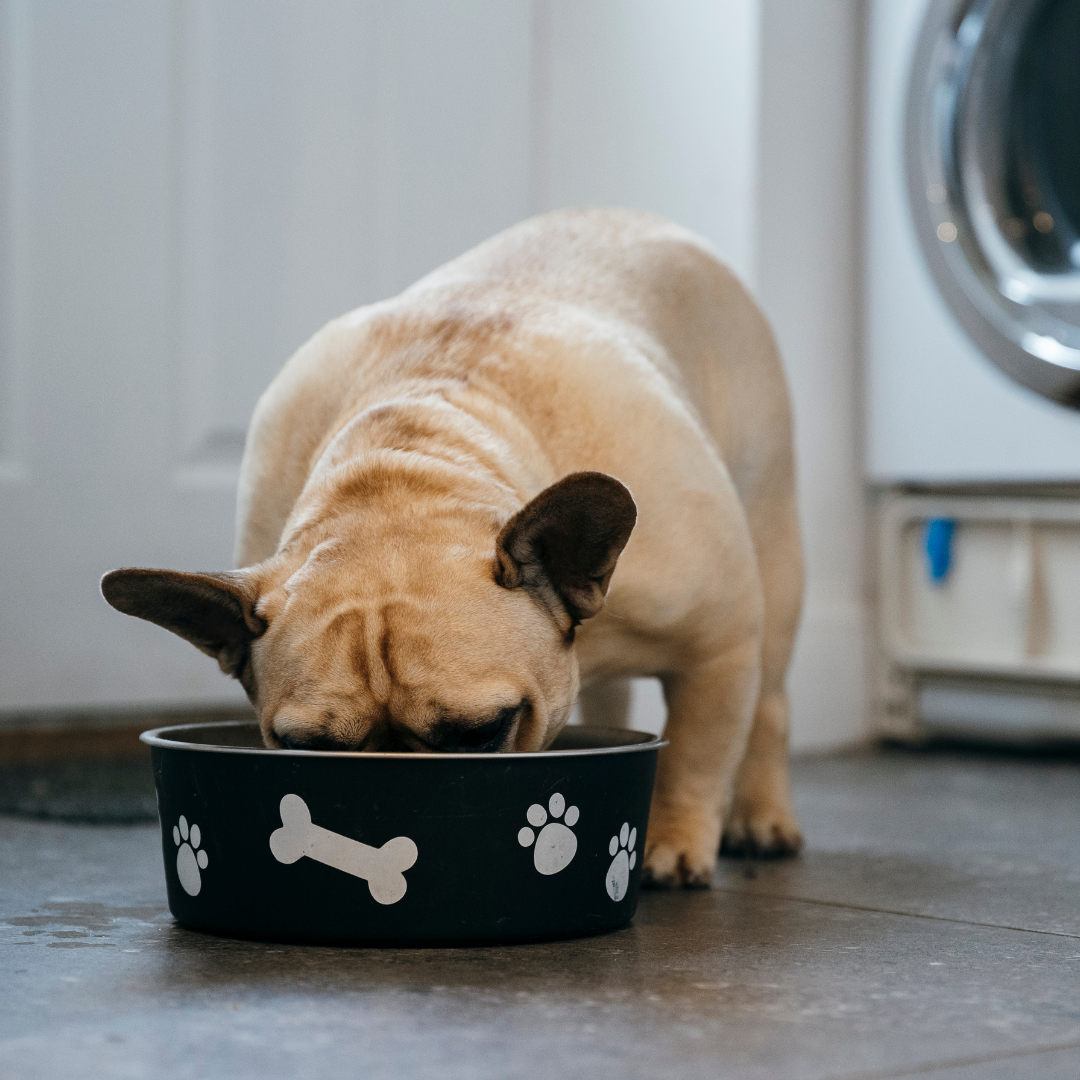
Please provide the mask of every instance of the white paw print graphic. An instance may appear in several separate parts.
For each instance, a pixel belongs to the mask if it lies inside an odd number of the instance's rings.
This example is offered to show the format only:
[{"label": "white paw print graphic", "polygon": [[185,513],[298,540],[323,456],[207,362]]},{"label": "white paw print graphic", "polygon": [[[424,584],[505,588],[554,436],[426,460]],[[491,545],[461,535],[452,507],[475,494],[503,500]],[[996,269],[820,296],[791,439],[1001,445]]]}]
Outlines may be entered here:
[{"label": "white paw print graphic", "polygon": [[611,838],[609,845],[609,852],[614,858],[608,870],[605,883],[608,894],[615,902],[625,897],[629,880],[629,874],[636,864],[636,845],[637,833],[636,828],[630,829],[628,823],[624,822],[618,835]]},{"label": "white paw print graphic", "polygon": [[[547,810],[538,803],[531,805],[526,814],[528,822],[536,828],[542,827],[537,837],[532,828],[525,826],[518,832],[518,841],[524,848],[534,844],[534,865],[539,874],[552,875],[566,868],[572,860],[577,850],[577,836],[568,826],[576,825],[580,813],[576,806],[565,807],[564,797],[558,792],[550,797]],[[553,818],[563,818],[563,822],[554,821],[548,822],[548,814]]]},{"label": "white paw print graphic", "polygon": [[190,896],[195,896],[201,891],[201,869],[205,870],[208,864],[208,853],[204,850],[197,850],[201,843],[201,832],[199,826],[194,824],[189,827],[186,816],[180,815],[178,826],[173,826],[173,839],[179,849],[177,855],[177,872],[181,885]]}]

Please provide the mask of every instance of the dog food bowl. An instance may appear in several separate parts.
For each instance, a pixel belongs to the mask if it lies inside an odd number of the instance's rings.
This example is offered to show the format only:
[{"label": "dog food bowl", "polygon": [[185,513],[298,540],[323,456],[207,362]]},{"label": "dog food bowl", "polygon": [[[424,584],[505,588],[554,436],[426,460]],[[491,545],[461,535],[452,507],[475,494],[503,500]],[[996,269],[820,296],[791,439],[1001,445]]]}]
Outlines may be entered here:
[{"label": "dog food bowl", "polygon": [[650,800],[660,739],[637,731],[566,728],[551,750],[536,753],[411,754],[265,750],[255,722],[229,722],[160,728],[141,736],[152,749],[170,911],[183,926],[220,935],[278,941],[353,944],[450,944],[555,939],[611,930],[629,923],[636,909]]}]

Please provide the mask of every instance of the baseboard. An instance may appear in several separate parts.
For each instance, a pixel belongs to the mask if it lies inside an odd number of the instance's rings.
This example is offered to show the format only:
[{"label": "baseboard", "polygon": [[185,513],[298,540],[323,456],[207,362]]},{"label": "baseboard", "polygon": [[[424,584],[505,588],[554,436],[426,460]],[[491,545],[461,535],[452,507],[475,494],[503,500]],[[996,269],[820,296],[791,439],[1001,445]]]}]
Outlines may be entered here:
[{"label": "baseboard", "polygon": [[141,732],[157,727],[179,724],[254,719],[251,708],[228,708],[202,709],[186,707],[177,709],[105,709],[30,711],[0,714],[0,762],[15,763],[42,761],[136,758],[148,756],[148,749],[139,742]]}]

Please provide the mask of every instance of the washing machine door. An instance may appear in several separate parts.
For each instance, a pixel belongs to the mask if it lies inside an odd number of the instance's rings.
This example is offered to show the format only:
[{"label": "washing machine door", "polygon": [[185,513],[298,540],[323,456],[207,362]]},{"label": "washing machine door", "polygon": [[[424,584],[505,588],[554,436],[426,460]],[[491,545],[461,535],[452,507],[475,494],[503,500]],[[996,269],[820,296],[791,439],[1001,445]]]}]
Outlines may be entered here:
[{"label": "washing machine door", "polygon": [[917,233],[938,286],[956,316],[986,356],[1017,381],[1065,405],[1080,409],[1080,0],[932,0],[914,58],[907,117],[907,158],[909,189]]}]

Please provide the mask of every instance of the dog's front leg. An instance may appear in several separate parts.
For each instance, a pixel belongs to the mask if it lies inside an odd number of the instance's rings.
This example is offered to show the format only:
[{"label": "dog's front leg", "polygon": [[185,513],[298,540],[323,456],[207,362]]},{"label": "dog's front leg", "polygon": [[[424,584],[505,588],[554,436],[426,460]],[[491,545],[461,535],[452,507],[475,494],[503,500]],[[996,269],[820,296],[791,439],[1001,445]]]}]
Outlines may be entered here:
[{"label": "dog's front leg", "polygon": [[643,883],[655,887],[708,887],[715,869],[724,816],[731,800],[733,781],[745,747],[754,714],[760,682],[760,640],[751,635],[716,658],[662,678],[669,713],[665,733],[670,744],[660,752],[644,857]]}]

